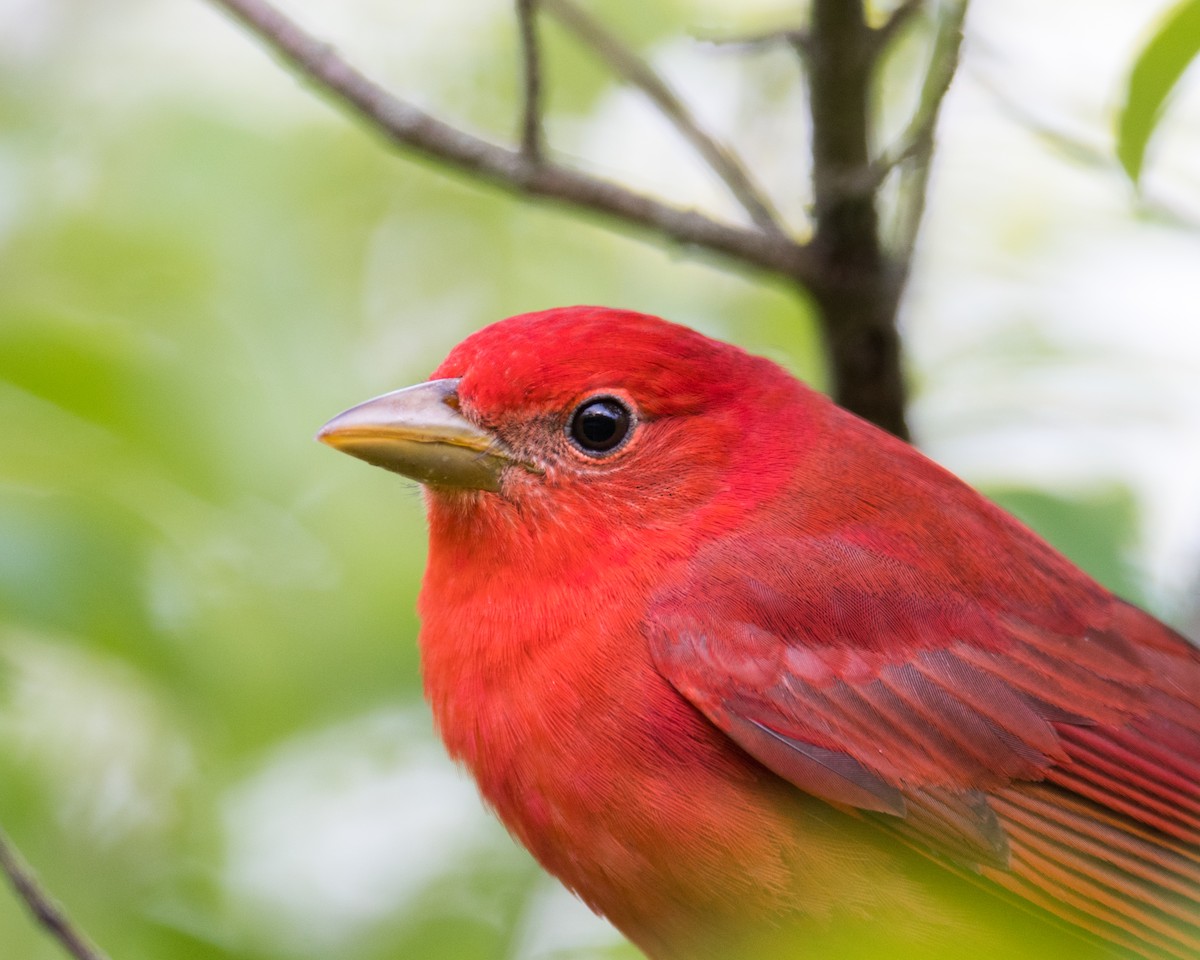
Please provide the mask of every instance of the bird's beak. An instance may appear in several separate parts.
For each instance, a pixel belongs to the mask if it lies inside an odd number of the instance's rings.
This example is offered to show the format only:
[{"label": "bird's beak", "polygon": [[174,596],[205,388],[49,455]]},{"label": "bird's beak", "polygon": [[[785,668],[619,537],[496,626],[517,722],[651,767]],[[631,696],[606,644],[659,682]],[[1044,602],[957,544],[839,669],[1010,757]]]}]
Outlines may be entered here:
[{"label": "bird's beak", "polygon": [[317,440],[372,464],[437,487],[498,491],[503,468],[520,460],[494,435],[472,424],[458,412],[457,379],[438,379],[389,393],[346,410],[326,423],[317,434]]}]

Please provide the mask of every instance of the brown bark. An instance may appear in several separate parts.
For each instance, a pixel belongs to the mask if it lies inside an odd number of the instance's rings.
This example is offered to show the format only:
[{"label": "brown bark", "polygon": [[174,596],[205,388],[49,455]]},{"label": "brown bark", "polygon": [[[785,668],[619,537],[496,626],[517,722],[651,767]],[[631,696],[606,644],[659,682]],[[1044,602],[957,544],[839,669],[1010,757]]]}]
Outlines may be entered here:
[{"label": "brown bark", "polygon": [[841,405],[906,440],[910,436],[905,417],[906,395],[896,318],[901,274],[882,245],[876,200],[879,181],[872,160],[870,103],[880,47],[877,34],[867,23],[860,0],[813,0],[811,27],[800,49],[809,69],[815,230],[811,245],[820,265],[808,287],[818,307],[832,376],[833,394]]}]

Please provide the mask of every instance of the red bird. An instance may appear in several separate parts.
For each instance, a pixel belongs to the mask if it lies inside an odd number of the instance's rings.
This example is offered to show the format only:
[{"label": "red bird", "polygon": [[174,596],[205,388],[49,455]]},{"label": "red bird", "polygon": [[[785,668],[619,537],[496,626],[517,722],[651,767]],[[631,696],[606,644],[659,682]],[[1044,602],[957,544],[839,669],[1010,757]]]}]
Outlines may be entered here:
[{"label": "red bird", "polygon": [[431,548],[419,604],[424,681],[441,736],[511,832],[556,876],[655,960],[829,957],[920,957],[1131,956],[1183,958],[1200,955],[1200,655],[1182,636],[1105,590],[1014,519],[909,446],[839,408],[769,361],[654,317],[591,306],[515,316],[475,333],[454,349],[428,382],[369,401],[332,419],[319,438],[350,454],[426,484]]}]

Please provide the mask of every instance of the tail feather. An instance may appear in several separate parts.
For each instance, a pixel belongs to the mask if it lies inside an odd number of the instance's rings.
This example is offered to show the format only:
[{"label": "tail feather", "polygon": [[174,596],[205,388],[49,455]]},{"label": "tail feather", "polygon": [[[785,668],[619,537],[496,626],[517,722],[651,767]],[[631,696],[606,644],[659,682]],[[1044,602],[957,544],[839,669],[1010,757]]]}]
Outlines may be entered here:
[{"label": "tail feather", "polygon": [[[1179,754],[1151,746],[1160,737],[1148,735],[1154,720],[1137,722],[1111,734],[1105,728],[1061,727],[1070,762],[1052,769],[1042,783],[1020,783],[993,794],[991,802],[1009,839],[1012,857],[1008,870],[984,867],[983,874],[1008,890],[1032,900],[1058,916],[1149,957],[1194,958],[1200,955],[1200,807],[1197,782],[1186,780],[1197,738],[1181,738]],[[1135,749],[1145,739],[1148,749]]]}]

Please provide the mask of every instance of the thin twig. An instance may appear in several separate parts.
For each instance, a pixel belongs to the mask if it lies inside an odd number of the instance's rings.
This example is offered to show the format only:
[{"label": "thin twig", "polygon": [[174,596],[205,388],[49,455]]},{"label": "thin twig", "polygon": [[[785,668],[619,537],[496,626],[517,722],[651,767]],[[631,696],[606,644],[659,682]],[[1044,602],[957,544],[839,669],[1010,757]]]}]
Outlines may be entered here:
[{"label": "thin twig", "polygon": [[542,100],[541,65],[540,48],[537,34],[536,15],[537,0],[516,0],[516,10],[522,51],[523,71],[523,109],[521,131],[521,154],[531,161],[536,162],[541,160],[543,153]]},{"label": "thin twig", "polygon": [[968,0],[958,0],[944,5],[945,11],[938,23],[936,36],[917,109],[901,142],[897,160],[904,159],[905,171],[896,221],[896,245],[902,269],[909,269],[917,236],[924,213],[936,130],[941,108],[958,67]]},{"label": "thin twig", "polygon": [[781,28],[760,33],[730,36],[701,32],[693,35],[698,42],[722,47],[752,50],[784,44],[794,44],[798,41],[804,42],[807,33],[801,28]]},{"label": "thin twig", "polygon": [[753,183],[741,163],[731,151],[703,130],[679,97],[647,63],[598,21],[569,0],[542,0],[543,8],[587,46],[620,77],[641,91],[675,127],[720,178],[757,225],[771,235],[782,236],[784,232],[764,195]]},{"label": "thin twig", "polygon": [[881,49],[887,46],[903,27],[924,5],[927,0],[902,0],[884,23],[873,31],[874,41],[877,49]]},{"label": "thin twig", "polygon": [[88,941],[49,894],[41,886],[31,870],[23,861],[4,833],[0,830],[0,869],[8,878],[13,888],[37,922],[76,960],[107,960],[106,955]]},{"label": "thin twig", "polygon": [[[926,164],[934,146],[934,136],[942,102],[956,71],[961,40],[962,22],[966,6],[965,2],[956,7],[952,19],[940,22],[938,35],[917,108],[904,131],[891,146],[881,152],[872,165],[872,188],[877,188],[895,168],[911,160]],[[901,14],[899,7],[892,18]],[[946,31],[953,31],[947,38]]]},{"label": "thin twig", "polygon": [[807,284],[820,268],[810,249],[785,237],[723,223],[697,212],[677,208],[600,178],[551,162],[534,163],[522,154],[471,135],[424,112],[389,93],[344,60],[330,46],[315,39],[265,0],[210,0],[236,18],[302,76],[397,145],[444,162],[513,193],[557,200],[650,232],[688,247],[716,253],[745,264]]},{"label": "thin twig", "polygon": [[918,154],[925,140],[924,135],[911,136],[907,130],[894,144],[881,152],[872,162],[863,180],[869,190],[877,190],[891,172]]}]

